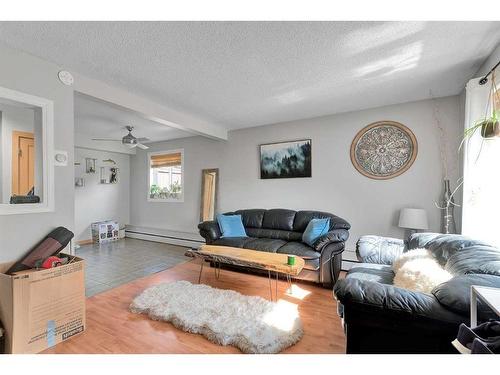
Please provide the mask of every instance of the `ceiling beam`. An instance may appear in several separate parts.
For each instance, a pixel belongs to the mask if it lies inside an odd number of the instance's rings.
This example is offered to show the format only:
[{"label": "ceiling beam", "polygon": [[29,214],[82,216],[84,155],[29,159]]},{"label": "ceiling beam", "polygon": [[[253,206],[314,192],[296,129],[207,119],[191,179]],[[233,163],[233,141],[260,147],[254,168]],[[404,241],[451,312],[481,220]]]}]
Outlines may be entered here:
[{"label": "ceiling beam", "polygon": [[220,140],[227,140],[228,136],[228,130],[224,127],[213,124],[187,113],[178,111],[132,93],[127,90],[109,85],[101,81],[90,78],[75,73],[71,73],[74,75],[74,90],[80,93],[85,94],[136,112],[145,118],[167,126],[185,131],[194,134]]}]

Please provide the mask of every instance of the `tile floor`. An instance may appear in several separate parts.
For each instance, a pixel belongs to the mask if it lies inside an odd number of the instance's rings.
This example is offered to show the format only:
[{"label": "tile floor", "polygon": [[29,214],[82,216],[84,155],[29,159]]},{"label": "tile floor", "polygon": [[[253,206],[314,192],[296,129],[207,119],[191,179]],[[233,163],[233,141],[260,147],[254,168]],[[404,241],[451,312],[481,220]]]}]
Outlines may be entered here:
[{"label": "tile floor", "polygon": [[76,250],[76,255],[86,260],[86,297],[92,296],[142,277],[159,272],[185,262],[192,259],[184,256],[185,251],[189,248],[173,245],[127,238],[118,241],[100,245],[83,245]]}]

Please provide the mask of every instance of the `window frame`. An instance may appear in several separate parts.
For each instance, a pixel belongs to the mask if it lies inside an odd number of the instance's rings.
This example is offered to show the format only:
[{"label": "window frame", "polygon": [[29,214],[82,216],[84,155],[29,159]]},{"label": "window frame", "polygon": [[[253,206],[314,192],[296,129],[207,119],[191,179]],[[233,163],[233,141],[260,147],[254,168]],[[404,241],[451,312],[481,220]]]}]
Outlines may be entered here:
[{"label": "window frame", "polygon": [[[183,203],[185,194],[184,187],[185,174],[184,171],[184,149],[183,148],[179,149],[176,149],[157,151],[147,153],[147,186],[146,197],[148,202],[157,203]],[[181,193],[179,198],[150,198],[151,178],[151,157],[157,155],[172,154],[175,153],[181,153]]]}]

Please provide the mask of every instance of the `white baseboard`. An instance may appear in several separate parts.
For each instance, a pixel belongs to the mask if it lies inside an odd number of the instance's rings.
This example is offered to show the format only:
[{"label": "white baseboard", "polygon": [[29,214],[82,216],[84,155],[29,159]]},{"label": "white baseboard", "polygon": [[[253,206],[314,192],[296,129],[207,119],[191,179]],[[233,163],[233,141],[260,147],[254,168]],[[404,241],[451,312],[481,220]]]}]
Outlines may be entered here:
[{"label": "white baseboard", "polygon": [[179,232],[153,228],[148,228],[131,226],[127,226],[125,232],[125,237],[130,238],[139,239],[148,241],[166,243],[176,245],[196,248],[205,243],[202,237],[193,233]]}]

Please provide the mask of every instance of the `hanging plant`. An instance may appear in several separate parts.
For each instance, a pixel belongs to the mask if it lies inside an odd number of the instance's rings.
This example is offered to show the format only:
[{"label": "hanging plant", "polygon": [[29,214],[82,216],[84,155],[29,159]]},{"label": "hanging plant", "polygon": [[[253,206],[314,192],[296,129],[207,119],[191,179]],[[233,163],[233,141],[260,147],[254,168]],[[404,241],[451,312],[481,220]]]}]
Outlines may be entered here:
[{"label": "hanging plant", "polygon": [[484,117],[476,121],[473,126],[465,130],[463,139],[460,145],[460,149],[464,143],[469,141],[479,129],[483,139],[491,139],[500,137],[500,124],[499,120],[500,112],[500,108],[498,108],[498,103],[500,103],[500,95],[495,82],[495,70],[493,70],[492,75],[490,91],[487,105]]},{"label": "hanging plant", "polygon": [[488,139],[500,136],[500,124],[498,120],[498,112],[494,109],[492,116],[489,118],[481,122],[481,136],[486,139]]}]

